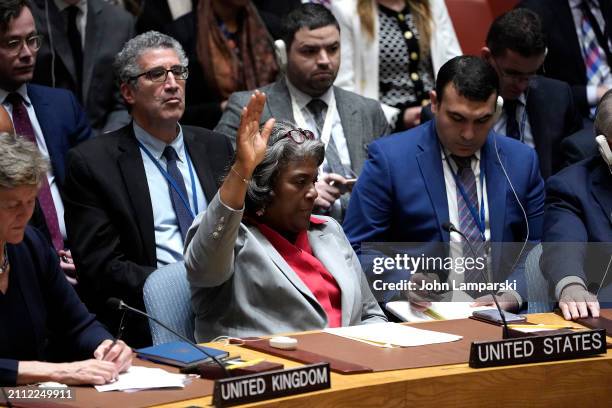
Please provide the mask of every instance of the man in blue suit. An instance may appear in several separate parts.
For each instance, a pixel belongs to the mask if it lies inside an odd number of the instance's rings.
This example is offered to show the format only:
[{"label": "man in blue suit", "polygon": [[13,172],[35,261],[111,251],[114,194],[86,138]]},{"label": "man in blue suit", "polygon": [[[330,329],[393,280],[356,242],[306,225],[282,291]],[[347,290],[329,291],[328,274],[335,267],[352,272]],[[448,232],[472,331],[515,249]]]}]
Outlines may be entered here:
[{"label": "man in blue suit", "polygon": [[[564,316],[567,320],[587,317],[590,313],[594,317],[598,317],[600,306],[598,300],[609,304],[612,299],[612,276],[609,272],[611,255],[612,229],[612,177],[610,167],[612,163],[612,152],[602,149],[603,153],[570,166],[549,179],[547,186],[546,208],[544,220],[544,244],[541,265],[543,273],[547,277]],[[595,135],[605,135],[608,147],[612,144],[612,91],[608,91],[602,98],[598,106],[594,125]]]},{"label": "man in blue suit", "polygon": [[[377,140],[369,146],[369,157],[355,186],[343,226],[352,245],[358,253],[365,242],[402,242],[421,243],[422,252],[428,255],[433,243],[462,241],[461,234],[449,232],[449,223],[462,232],[478,252],[490,242],[523,242],[540,240],[543,214],[544,188],[535,151],[516,140],[501,136],[490,130],[496,120],[496,102],[499,84],[498,77],[491,66],[477,57],[461,56],[448,61],[439,71],[435,91],[431,92],[432,109],[435,119],[413,129]],[[520,256],[520,251],[505,251],[499,256],[492,254],[489,279],[499,281],[518,271],[514,266]],[[524,280],[519,272],[517,276],[517,290],[503,295],[505,309],[513,309],[521,305]]]},{"label": "man in blue suit", "polygon": [[72,93],[63,90],[28,84],[33,76],[37,52],[42,45],[42,38],[38,35],[32,14],[26,0],[3,0],[0,4],[0,102],[12,118],[17,133],[36,143],[43,155],[51,161],[51,169],[43,183],[38,197],[33,224],[45,233],[60,257],[62,267],[67,274],[73,276],[74,267],[70,251],[65,249],[66,232],[63,216],[64,210],[61,193],[65,174],[65,156],[70,148],[91,136],[91,130],[85,114]]}]

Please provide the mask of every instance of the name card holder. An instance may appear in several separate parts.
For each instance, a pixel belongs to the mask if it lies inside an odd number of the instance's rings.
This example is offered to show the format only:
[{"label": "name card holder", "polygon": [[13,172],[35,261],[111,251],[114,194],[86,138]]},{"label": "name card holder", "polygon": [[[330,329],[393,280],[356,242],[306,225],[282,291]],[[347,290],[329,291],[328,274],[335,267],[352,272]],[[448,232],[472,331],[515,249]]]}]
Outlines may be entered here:
[{"label": "name card holder", "polygon": [[219,407],[226,407],[304,393],[331,388],[330,367],[329,363],[319,363],[291,369],[271,371],[249,375],[216,380],[214,384],[213,397],[213,405]]},{"label": "name card holder", "polygon": [[469,366],[473,368],[479,368],[510,365],[551,361],[565,360],[590,356],[606,353],[606,331],[602,329],[566,333],[559,332],[552,334],[512,338],[501,340],[472,342],[470,353]]}]

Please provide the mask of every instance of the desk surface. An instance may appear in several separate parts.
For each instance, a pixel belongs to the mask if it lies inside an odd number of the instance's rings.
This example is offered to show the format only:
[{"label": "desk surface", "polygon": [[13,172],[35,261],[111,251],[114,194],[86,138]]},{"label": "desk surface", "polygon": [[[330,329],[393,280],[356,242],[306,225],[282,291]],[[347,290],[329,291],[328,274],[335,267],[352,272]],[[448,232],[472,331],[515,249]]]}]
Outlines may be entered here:
[{"label": "desk surface", "polygon": [[[332,389],[261,402],[244,406],[261,407],[302,407],[307,404],[313,407],[337,407],[341,406],[360,407],[468,407],[491,406],[496,400],[495,407],[514,406],[518,407],[585,406],[606,406],[612,399],[612,350],[605,356],[567,361],[531,364],[483,369],[470,369],[467,364],[461,364],[353,375],[331,374]],[[227,345],[226,350],[239,354],[245,358],[262,358],[283,363],[287,367],[295,367],[301,364],[238,347]],[[212,396],[160,406],[166,408],[183,408],[191,406],[205,407],[211,405]],[[561,317],[551,314],[529,315],[529,322],[550,324],[565,322]],[[582,326],[573,323],[577,328]]]}]

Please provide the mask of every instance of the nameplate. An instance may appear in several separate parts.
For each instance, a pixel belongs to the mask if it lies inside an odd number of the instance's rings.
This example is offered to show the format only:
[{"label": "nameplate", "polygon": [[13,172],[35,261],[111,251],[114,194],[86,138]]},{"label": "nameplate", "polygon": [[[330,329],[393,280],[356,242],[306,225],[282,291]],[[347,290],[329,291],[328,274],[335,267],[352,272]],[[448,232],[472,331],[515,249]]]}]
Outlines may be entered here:
[{"label": "nameplate", "polygon": [[319,363],[291,369],[271,371],[249,375],[216,380],[214,384],[213,399],[214,406],[224,407],[293,395],[330,388],[331,384],[329,363]]},{"label": "nameplate", "polygon": [[572,333],[556,334],[541,336],[524,337],[495,341],[487,341],[473,342],[471,346],[469,366],[473,368],[478,368],[509,365],[571,359],[606,353],[606,333],[604,329],[597,329]]}]

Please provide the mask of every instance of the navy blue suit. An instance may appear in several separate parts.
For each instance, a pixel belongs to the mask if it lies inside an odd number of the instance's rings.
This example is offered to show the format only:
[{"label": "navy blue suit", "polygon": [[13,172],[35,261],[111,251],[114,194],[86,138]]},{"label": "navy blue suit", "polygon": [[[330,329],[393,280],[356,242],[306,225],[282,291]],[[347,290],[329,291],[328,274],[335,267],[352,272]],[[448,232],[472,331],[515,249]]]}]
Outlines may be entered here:
[{"label": "navy blue suit", "polygon": [[19,361],[33,360],[44,361],[72,361],[93,358],[93,352],[103,340],[112,338],[111,334],[88,311],[66,279],[59,267],[58,259],[39,231],[28,226],[23,241],[16,245],[6,244],[11,267],[8,288],[6,294],[0,293],[0,385],[15,385]]},{"label": "navy blue suit", "polygon": [[[62,89],[57,89],[39,85],[27,84],[27,92],[33,106],[44,137],[49,154],[53,173],[56,178],[61,194],[65,177],[65,163],[68,150],[83,141],[88,139],[93,135],[85,113],[72,92]],[[30,223],[42,231],[50,242],[51,240],[42,212],[37,205]]]},{"label": "navy blue suit", "polygon": [[[610,256],[611,245],[587,245],[587,243],[612,243],[612,177],[608,168],[600,156],[596,156],[568,167],[548,180],[545,216],[544,221],[544,250],[541,262],[543,272],[554,288],[561,279],[571,276],[580,277],[588,287],[601,284]],[[612,274],[608,272],[608,277],[602,286],[608,286],[612,281]],[[556,245],[553,243],[567,243]]]},{"label": "navy blue suit", "polygon": [[[449,221],[448,206],[440,147],[435,127],[435,121],[430,121],[411,130],[376,140],[368,148],[369,157],[353,190],[343,227],[353,247],[359,255],[362,242],[405,242],[422,243],[449,242],[449,234],[442,225]],[[491,236],[491,242],[520,242],[526,238],[526,227],[523,214],[509,186],[494,149],[494,139],[496,139],[499,155],[519,198],[525,209],[529,223],[529,241],[539,241],[541,237],[544,199],[544,185],[538,167],[538,161],[534,150],[518,141],[491,132],[481,151],[484,160]],[[493,272],[498,273],[502,264],[513,263],[515,257],[504,253],[504,260],[494,256]],[[501,277],[494,274],[496,279]]]}]

